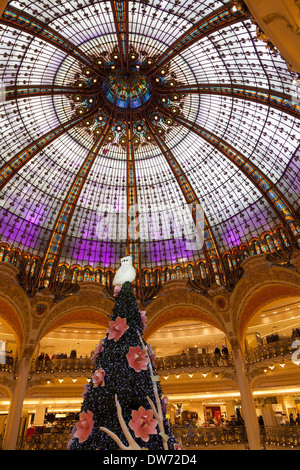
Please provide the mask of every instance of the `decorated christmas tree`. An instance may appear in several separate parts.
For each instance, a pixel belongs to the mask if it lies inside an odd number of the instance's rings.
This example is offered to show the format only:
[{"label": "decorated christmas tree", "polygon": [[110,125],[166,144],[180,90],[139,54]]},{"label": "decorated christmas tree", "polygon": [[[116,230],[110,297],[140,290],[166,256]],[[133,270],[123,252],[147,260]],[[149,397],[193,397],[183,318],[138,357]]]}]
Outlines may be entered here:
[{"label": "decorated christmas tree", "polygon": [[[119,283],[115,288],[115,304],[106,336],[95,349],[93,356],[95,365],[92,377],[84,392],[79,420],[73,428],[71,439],[68,447],[72,450],[91,449],[106,450],[129,449],[170,450],[178,448],[178,444],[173,436],[165,416],[166,408],[159,381],[153,366],[153,358],[150,347],[145,343],[142,337],[146,319],[145,312],[139,311],[134,293],[130,281],[118,280],[118,272],[115,279]],[[125,278],[133,279],[128,274]]]}]

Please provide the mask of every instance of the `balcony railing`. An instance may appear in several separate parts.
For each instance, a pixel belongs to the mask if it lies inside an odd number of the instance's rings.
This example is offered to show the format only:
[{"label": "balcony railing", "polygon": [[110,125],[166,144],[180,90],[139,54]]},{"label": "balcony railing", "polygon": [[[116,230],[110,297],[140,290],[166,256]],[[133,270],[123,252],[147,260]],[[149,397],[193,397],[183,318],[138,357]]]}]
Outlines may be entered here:
[{"label": "balcony railing", "polygon": [[263,430],[262,435],[263,439],[262,440],[266,446],[275,446],[286,447],[291,448],[300,447],[300,426],[287,426],[283,425],[281,426],[265,426]]},{"label": "balcony railing", "polygon": [[[181,443],[184,449],[194,448],[200,446],[210,446],[218,444],[247,444],[247,438],[245,428],[244,426],[230,427],[225,428],[217,427],[214,428],[206,427],[188,429],[188,427],[174,427],[172,430],[175,436]],[[66,431],[62,433],[51,433],[32,435],[29,437],[20,438],[17,445],[17,450],[65,450],[70,439],[71,431]]]},{"label": "balcony railing", "polygon": [[36,374],[56,373],[61,374],[65,374],[71,372],[76,372],[84,374],[92,372],[94,368],[94,364],[90,358],[61,358],[63,359],[41,360],[37,360],[32,362],[30,373],[31,375]]},{"label": "balcony railing", "polygon": [[173,427],[172,430],[176,438],[181,442],[184,449],[194,448],[200,446],[213,446],[219,444],[247,444],[247,436],[245,426],[227,426],[225,427],[217,426],[215,427],[201,427],[197,428],[181,427]]},{"label": "balcony railing", "polygon": [[[173,371],[178,370],[185,371],[189,371],[201,368],[213,367],[217,368],[232,367],[234,364],[232,353],[227,355],[207,354],[186,354],[158,357],[155,362],[155,367],[157,371]],[[30,375],[39,374],[65,374],[71,372],[81,374],[90,373],[94,370],[94,365],[89,357],[81,358],[60,358],[45,360],[33,360],[31,366]],[[245,352],[246,363],[251,364],[278,356],[290,355],[293,351],[292,347],[293,341],[292,337],[283,340],[260,346],[254,349]],[[0,364],[0,371],[11,372],[16,368],[16,360],[11,360],[10,364]]]},{"label": "balcony railing", "polygon": [[247,363],[249,364],[257,362],[274,357],[282,356],[288,354],[292,353],[293,348],[292,347],[293,342],[294,338],[291,337],[284,339],[267,344],[261,345],[256,348],[251,350],[247,350],[245,353],[245,358]]},{"label": "balcony railing", "polygon": [[16,450],[66,450],[71,435],[71,431],[66,431],[62,433],[52,433],[38,434],[24,437],[18,439]]},{"label": "balcony railing", "polygon": [[[182,369],[187,369],[203,367],[222,367],[231,366],[233,362],[231,354],[226,357],[221,355],[207,354],[194,354],[192,355],[177,355],[157,358],[155,362],[155,367],[157,371],[161,370]],[[84,373],[93,371],[94,365],[90,358],[78,358],[74,359],[66,358],[61,359],[37,360],[32,362],[30,374],[65,373],[73,372]]]},{"label": "balcony railing", "polygon": [[[172,431],[177,440],[181,442],[183,449],[192,449],[204,447],[214,448],[215,446],[232,445],[233,447],[238,446],[238,448],[248,448],[248,441],[245,426],[227,426],[201,427],[172,427]],[[28,436],[19,437],[17,445],[17,450],[65,450],[70,439],[72,425],[67,427],[59,432],[49,432],[49,427],[45,433],[41,432]],[[262,448],[270,449],[277,447],[283,449],[300,448],[300,426],[260,426],[260,435]],[[0,435],[0,449],[2,444]]]},{"label": "balcony railing", "polygon": [[203,367],[224,367],[233,365],[233,360],[231,354],[227,355],[207,354],[184,354],[180,355],[176,355],[161,357],[157,358],[155,364],[157,370],[187,369]]},{"label": "balcony railing", "polygon": [[[173,427],[172,430],[175,437],[181,442],[183,449],[207,447],[212,448],[217,445],[229,445],[247,448],[248,444],[246,430],[244,426],[217,426],[215,427],[200,427],[196,428],[182,427]],[[260,431],[262,448],[282,447],[291,448],[300,448],[300,426],[261,426]],[[20,438],[17,445],[17,449],[22,450],[66,450],[70,436],[70,431],[66,430],[62,433],[47,433],[34,435]]]},{"label": "balcony railing", "polygon": [[[234,364],[232,353],[229,353],[228,356],[212,354],[185,354],[160,357],[156,358],[155,367],[157,371],[171,371],[179,370],[189,372],[199,368],[213,367],[218,368],[232,367]],[[45,360],[33,360],[31,366],[30,375],[39,374],[68,374],[69,372],[76,373],[80,375],[89,374],[93,371],[94,365],[89,357],[81,358],[60,358]],[[293,351],[293,344],[294,338],[290,337],[276,342],[263,345],[251,350],[245,351],[245,355],[246,363],[251,364],[281,356],[289,357]],[[17,369],[17,362],[16,358],[11,358],[4,364],[0,364],[0,372],[12,373]]]}]

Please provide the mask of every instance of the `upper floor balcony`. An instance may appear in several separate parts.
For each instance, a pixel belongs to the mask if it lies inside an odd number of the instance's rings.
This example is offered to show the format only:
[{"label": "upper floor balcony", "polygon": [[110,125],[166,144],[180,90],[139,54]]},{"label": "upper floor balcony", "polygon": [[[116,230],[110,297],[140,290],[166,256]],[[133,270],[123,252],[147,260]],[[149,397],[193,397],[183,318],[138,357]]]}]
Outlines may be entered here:
[{"label": "upper floor balcony", "polygon": [[[163,374],[176,374],[179,372],[193,373],[197,371],[202,372],[213,369],[220,371],[225,368],[234,369],[234,362],[232,352],[227,355],[221,354],[185,354],[165,356],[156,358],[155,367],[157,372]],[[44,357],[32,360],[30,372],[30,378],[40,374],[47,376],[66,376],[71,373],[80,376],[88,376],[92,374],[94,368],[94,364],[90,357],[83,357],[69,358],[64,356],[52,358]],[[298,348],[295,344],[295,338],[289,337],[272,343],[262,345],[250,350],[245,350],[245,360],[248,365],[259,363],[266,366],[271,363],[274,358],[280,358],[285,361],[292,361],[292,353]],[[0,364],[0,374],[8,374],[13,373],[16,369],[17,362],[16,358],[7,357],[4,363]]]}]

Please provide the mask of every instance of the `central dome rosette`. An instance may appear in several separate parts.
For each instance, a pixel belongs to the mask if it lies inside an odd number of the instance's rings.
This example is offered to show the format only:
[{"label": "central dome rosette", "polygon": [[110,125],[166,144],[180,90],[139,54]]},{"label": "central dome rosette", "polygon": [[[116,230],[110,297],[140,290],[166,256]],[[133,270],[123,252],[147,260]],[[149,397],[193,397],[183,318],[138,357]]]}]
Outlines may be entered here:
[{"label": "central dome rosette", "polygon": [[[183,115],[186,96],[183,90],[179,93],[174,90],[180,85],[171,64],[161,67],[153,74],[149,73],[149,68],[154,64],[154,58],[150,57],[144,50],[142,55],[131,49],[130,56],[127,61],[118,54],[117,45],[112,52],[103,51],[93,58],[95,67],[80,67],[80,70],[73,71],[73,79],[68,82],[69,87],[77,90],[77,93],[69,93],[70,106],[76,116],[84,118],[78,127],[87,130],[86,135],[93,135],[95,139],[99,138],[105,130],[106,135],[105,142],[126,150],[129,140],[133,145],[135,150],[144,146],[157,144],[157,138],[165,140],[172,128],[177,126],[176,117]],[[114,125],[108,130],[104,129],[113,115]],[[59,77],[66,69],[64,63],[60,68]],[[130,126],[125,126],[126,118],[131,122]],[[79,140],[83,141],[82,135],[78,135]],[[186,112],[192,111],[188,107]]]},{"label": "central dome rosette", "polygon": [[139,71],[136,67],[131,67],[131,69],[127,71],[118,70],[110,74],[104,79],[103,86],[103,91],[105,96],[109,101],[120,109],[125,110],[134,110],[139,108],[144,105],[150,100],[152,91],[152,85],[145,75]]}]

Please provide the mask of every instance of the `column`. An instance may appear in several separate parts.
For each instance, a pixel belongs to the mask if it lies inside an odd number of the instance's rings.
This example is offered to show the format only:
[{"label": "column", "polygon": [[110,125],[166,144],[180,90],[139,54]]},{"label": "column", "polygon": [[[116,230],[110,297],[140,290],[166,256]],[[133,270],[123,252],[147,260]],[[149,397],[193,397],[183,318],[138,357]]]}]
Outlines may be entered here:
[{"label": "column", "polygon": [[241,397],[242,409],[242,413],[246,428],[249,446],[250,450],[261,450],[260,435],[258,421],[257,417],[250,385],[245,368],[245,364],[244,357],[238,342],[235,342],[233,349],[233,354],[236,371],[236,375]]},{"label": "column", "polygon": [[230,420],[232,415],[236,416],[235,415],[235,412],[234,405],[232,401],[227,401],[225,407],[226,405],[226,412],[227,418],[226,418],[229,422]]},{"label": "column", "polygon": [[27,387],[27,383],[28,375],[30,367],[30,361],[29,357],[23,356],[19,364],[18,369],[18,373],[9,411],[6,426],[3,445],[3,450],[15,450],[17,443],[19,433],[20,423],[21,418],[22,414],[23,403]]},{"label": "column", "polygon": [[35,414],[33,426],[43,426],[44,424],[45,415],[46,407],[43,405],[37,405]]},{"label": "column", "polygon": [[196,410],[198,413],[199,418],[198,418],[200,423],[204,423],[205,421],[204,409],[203,404],[202,402],[197,402],[197,405],[198,409]]}]

